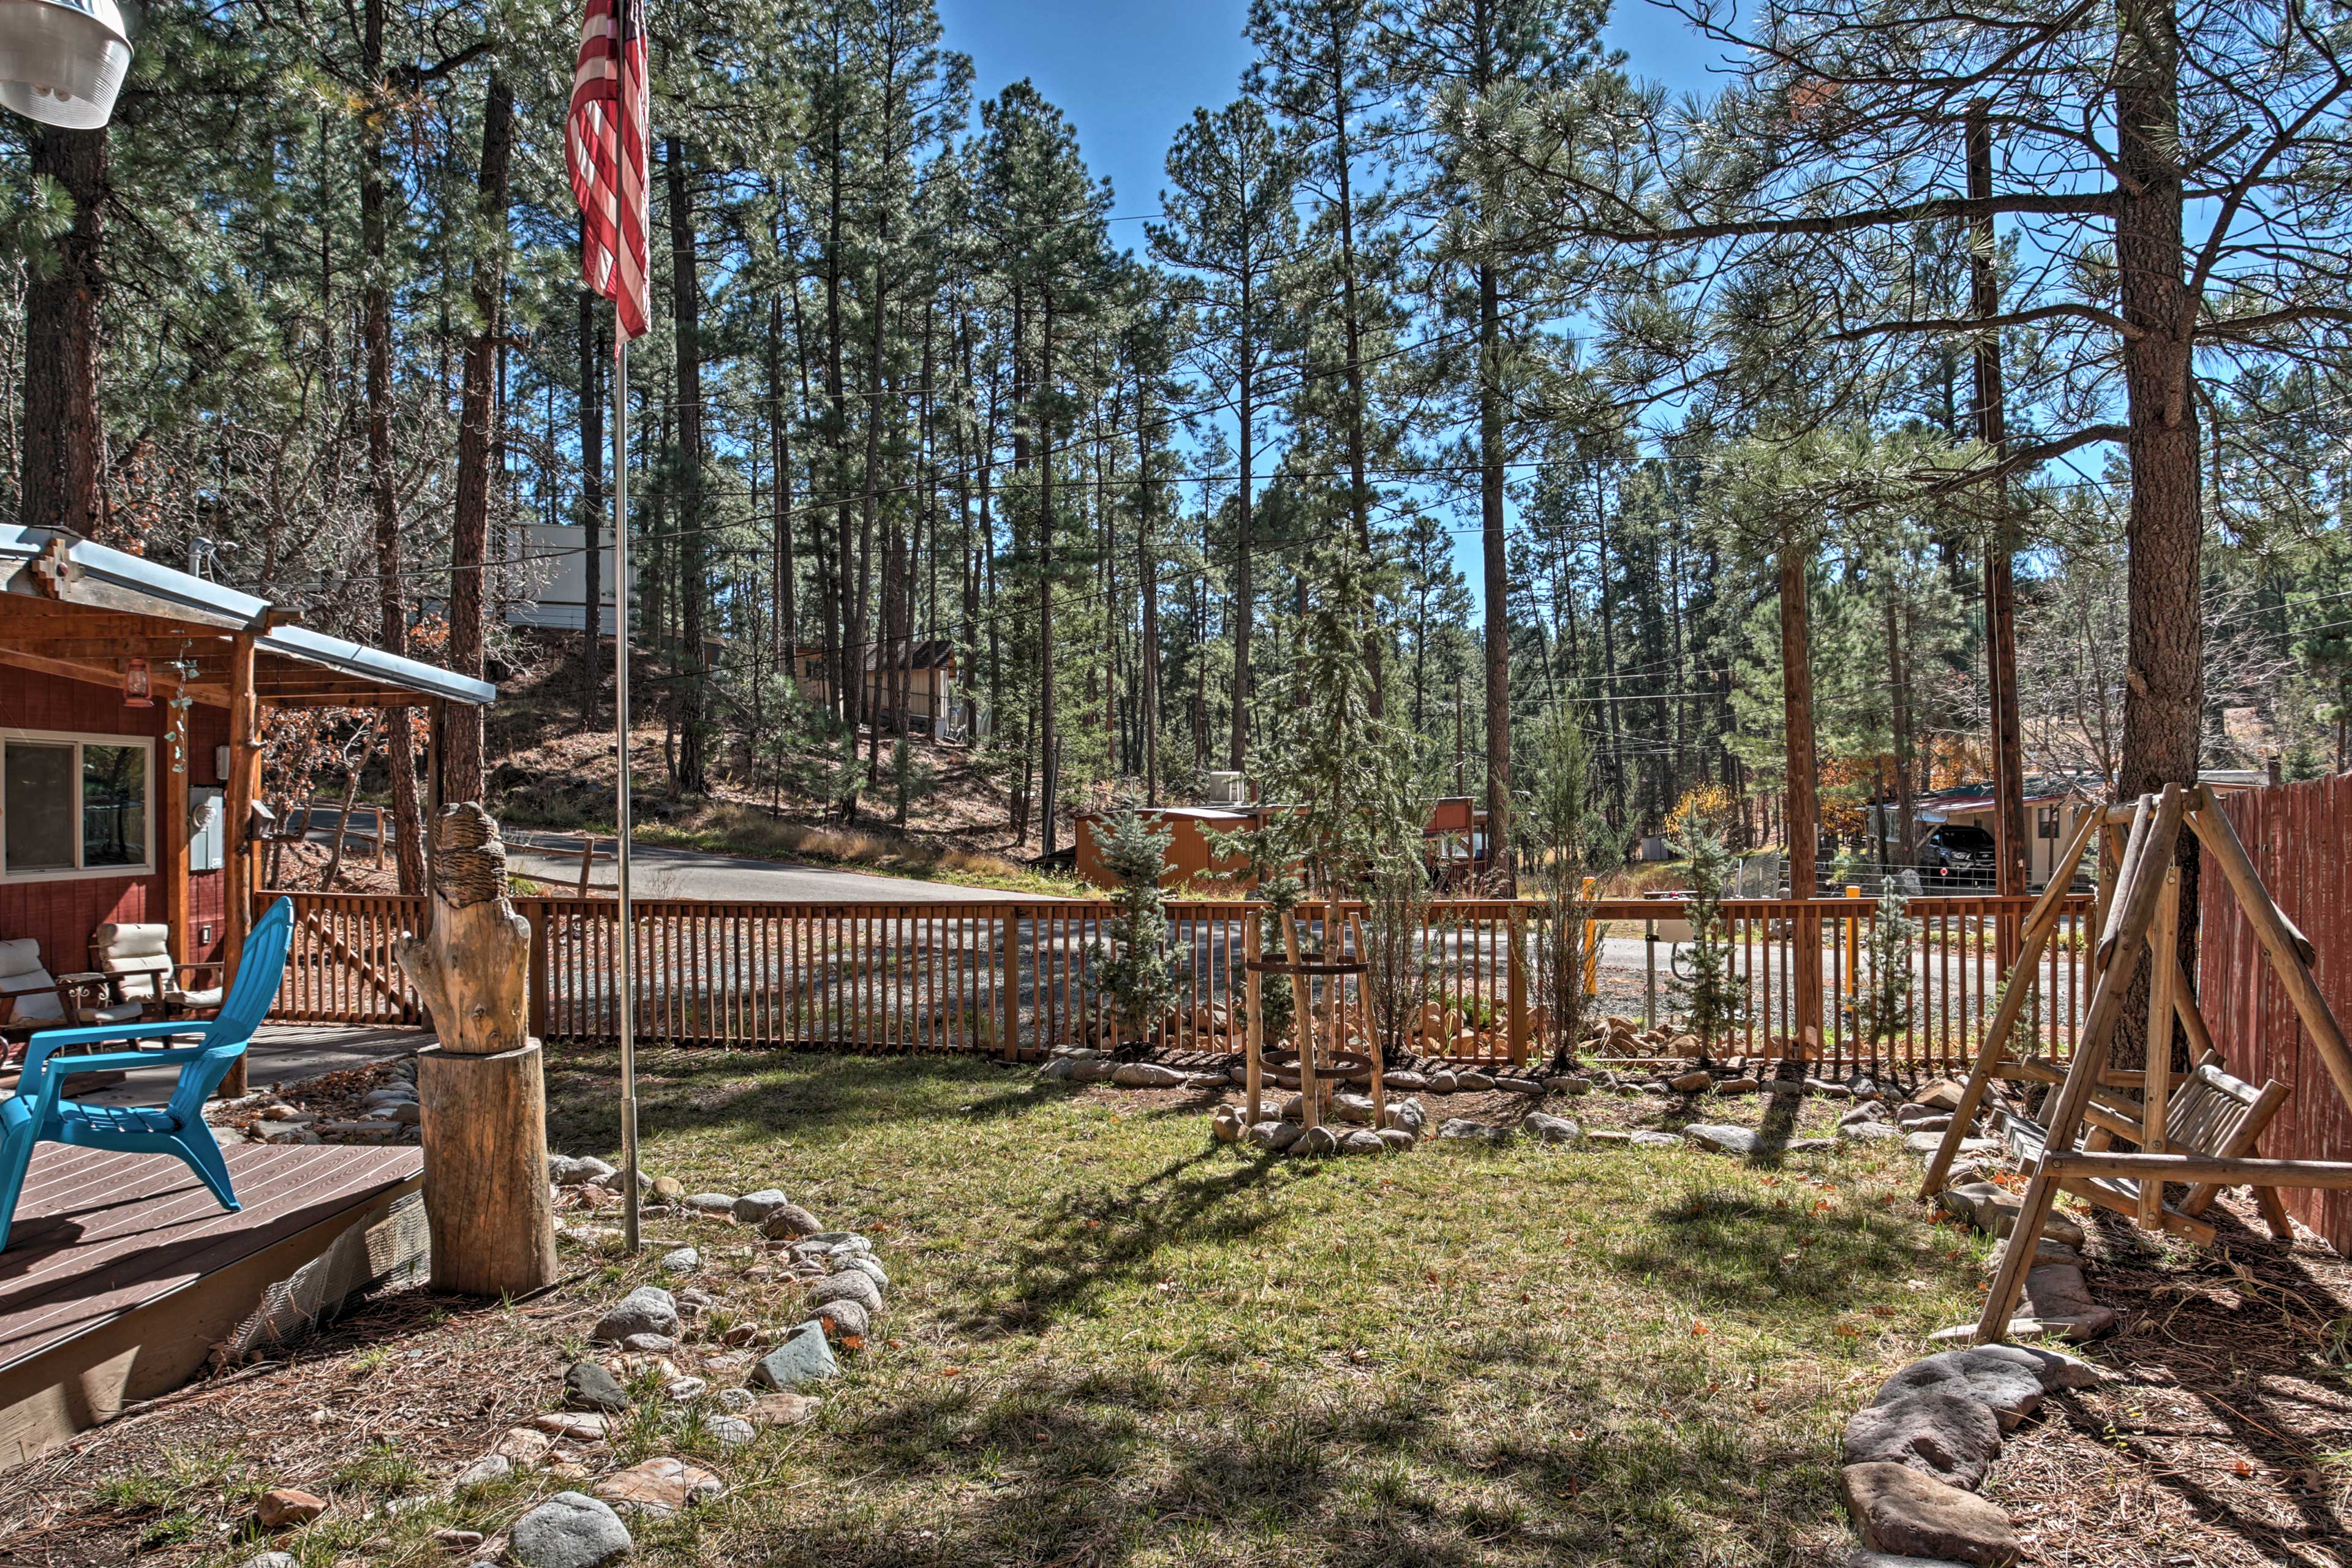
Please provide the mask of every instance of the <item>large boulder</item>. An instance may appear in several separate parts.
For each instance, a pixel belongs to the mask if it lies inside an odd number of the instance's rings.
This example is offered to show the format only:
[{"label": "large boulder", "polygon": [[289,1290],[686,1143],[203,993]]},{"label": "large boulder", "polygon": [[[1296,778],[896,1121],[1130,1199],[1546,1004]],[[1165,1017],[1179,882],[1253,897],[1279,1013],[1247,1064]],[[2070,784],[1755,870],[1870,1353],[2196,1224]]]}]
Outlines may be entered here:
[{"label": "large boulder", "polygon": [[1947,1560],[1984,1568],[2006,1568],[2018,1560],[2022,1546],[2003,1510],[1980,1497],[1937,1480],[1900,1463],[1875,1462],[1846,1466],[1840,1473],[1841,1489],[1857,1531],[1870,1549],[1900,1556]]},{"label": "large boulder", "polygon": [[1844,1433],[1844,1460],[1848,1465],[1878,1462],[1900,1463],[1946,1484],[1969,1490],[1978,1489],[2001,1447],[1999,1422],[1990,1408],[1978,1399],[1948,1392],[1929,1391],[1864,1407],[1851,1416]]},{"label": "large boulder", "polygon": [[676,1337],[681,1325],[676,1301],[669,1291],[654,1286],[640,1286],[606,1310],[591,1332],[596,1342],[617,1343],[635,1334],[651,1333]]},{"label": "large boulder", "polygon": [[567,1491],[556,1495],[519,1518],[509,1531],[509,1558],[519,1568],[602,1568],[630,1556],[635,1543],[618,1516],[607,1503],[582,1493]]}]

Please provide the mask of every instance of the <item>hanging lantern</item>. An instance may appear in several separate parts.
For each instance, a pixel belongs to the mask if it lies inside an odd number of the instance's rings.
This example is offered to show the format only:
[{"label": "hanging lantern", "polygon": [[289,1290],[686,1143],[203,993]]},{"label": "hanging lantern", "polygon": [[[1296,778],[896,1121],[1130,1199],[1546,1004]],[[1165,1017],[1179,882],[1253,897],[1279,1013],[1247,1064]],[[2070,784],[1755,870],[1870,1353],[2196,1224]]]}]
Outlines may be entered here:
[{"label": "hanging lantern", "polygon": [[95,130],[107,124],[131,58],[131,43],[117,0],[0,0],[0,104],[38,122],[72,130]]},{"label": "hanging lantern", "polygon": [[148,708],[152,706],[151,676],[148,662],[142,658],[132,658],[126,662],[123,678],[124,706],[131,708]]}]

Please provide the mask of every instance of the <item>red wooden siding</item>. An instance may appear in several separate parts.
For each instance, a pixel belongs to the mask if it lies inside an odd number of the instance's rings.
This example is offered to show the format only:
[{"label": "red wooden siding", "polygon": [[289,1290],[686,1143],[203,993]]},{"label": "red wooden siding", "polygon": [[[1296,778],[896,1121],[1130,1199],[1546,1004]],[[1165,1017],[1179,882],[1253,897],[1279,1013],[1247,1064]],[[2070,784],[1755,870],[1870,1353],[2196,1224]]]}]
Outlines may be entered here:
[{"label": "red wooden siding", "polygon": [[[2352,1111],[2343,1103],[2223,878],[2210,869],[2200,879],[2200,1006],[2233,1073],[2257,1084],[2273,1077],[2294,1089],[2258,1150],[2267,1157],[2352,1160]],[[2352,774],[2229,795],[2221,805],[2278,905],[2309,939],[2316,951],[2315,979],[2339,1020],[2352,1017],[2352,910],[2347,910],[2346,875],[2352,859]],[[2352,1192],[2289,1191],[2282,1194],[2294,1215],[2346,1252],[2352,1252]]]},{"label": "red wooden siding", "polygon": [[[89,966],[88,942],[94,927],[103,923],[161,921],[164,915],[162,876],[152,876],[19,882],[0,879],[0,940],[35,937],[52,973],[80,971]],[[14,669],[0,673],[0,729],[143,736],[158,740],[155,812],[161,812],[161,770],[168,765],[168,748],[162,743],[170,711],[162,700],[147,710],[126,708],[117,687]],[[218,960],[225,925],[224,877],[218,873],[199,873],[190,879],[191,919],[194,927],[212,926],[214,942],[180,957],[188,963]],[[217,786],[215,749],[227,739],[226,711],[200,705],[191,710],[190,783],[193,787]],[[159,817],[151,820],[151,829],[160,848]]]}]

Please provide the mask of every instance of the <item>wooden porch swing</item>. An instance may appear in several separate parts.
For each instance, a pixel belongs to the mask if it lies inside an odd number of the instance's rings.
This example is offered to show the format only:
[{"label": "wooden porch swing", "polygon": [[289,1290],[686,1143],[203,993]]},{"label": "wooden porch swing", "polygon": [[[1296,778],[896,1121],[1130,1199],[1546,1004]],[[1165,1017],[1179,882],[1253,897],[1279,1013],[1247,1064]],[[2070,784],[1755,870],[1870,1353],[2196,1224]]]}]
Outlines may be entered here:
[{"label": "wooden porch swing", "polygon": [[[2214,1232],[2200,1216],[2225,1186],[2250,1185],[2274,1235],[2292,1235],[2278,1187],[2352,1189],[2352,1163],[2257,1158],[2253,1150],[2290,1090],[2273,1080],[2256,1089],[2226,1073],[2176,956],[2181,889],[2174,856],[2182,826],[2191,830],[2241,905],[2340,1096],[2352,1107],[2352,1050],[2311,973],[2312,947],[2274,903],[2209,789],[2171,784],[2130,805],[2086,815],[2057,865],[2068,872],[2103,828],[2115,873],[2101,878],[2095,921],[2094,993],[2072,1062],[2064,1069],[2033,1056],[2009,1057],[2007,1045],[2035,980],[2035,963],[2054,930],[2066,875],[2055,875],[2021,931],[2021,947],[1962,1097],[1923,1184],[1923,1196],[1939,1193],[1993,1078],[2058,1085],[2041,1123],[2008,1116],[2006,1130],[2033,1173],[2019,1218],[1976,1332],[1979,1344],[2003,1339],[2059,1190],[2203,1242]],[[2168,1042],[2177,1019],[2197,1064],[2175,1087],[2169,1049],[2152,1049],[2145,1072],[2109,1071],[2105,1060],[2125,999],[2144,953],[2150,960],[2149,1039]],[[2164,1202],[2166,1183],[2190,1184],[2181,1204]],[[2109,1147],[2117,1137],[2137,1143],[2135,1152]]]}]

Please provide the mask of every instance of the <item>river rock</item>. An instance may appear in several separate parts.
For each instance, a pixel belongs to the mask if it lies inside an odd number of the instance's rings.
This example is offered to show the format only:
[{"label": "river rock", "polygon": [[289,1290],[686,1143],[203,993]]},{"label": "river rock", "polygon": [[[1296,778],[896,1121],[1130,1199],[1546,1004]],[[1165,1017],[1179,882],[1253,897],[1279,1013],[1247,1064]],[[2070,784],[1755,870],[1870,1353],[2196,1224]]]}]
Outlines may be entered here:
[{"label": "river rock", "polygon": [[1213,1134],[1220,1142],[1236,1142],[1244,1136],[1247,1125],[1243,1109],[1235,1105],[1221,1104],[1213,1111],[1211,1119]]},{"label": "river rock", "polygon": [[2092,1300],[2083,1270],[2075,1264],[2055,1262],[2031,1267],[2025,1281],[2021,1310],[2074,1342],[2085,1342],[2110,1331],[2118,1319],[2116,1311]]},{"label": "river rock", "polygon": [[776,1392],[760,1396],[739,1412],[742,1417],[758,1428],[803,1424],[811,1418],[822,1404],[814,1396],[787,1392]]},{"label": "river rock", "polygon": [[1429,1087],[1429,1079],[1425,1075],[1409,1070],[1394,1070],[1384,1073],[1384,1083],[1390,1089],[1416,1092],[1425,1089]]},{"label": "river rock", "polygon": [[1493,1075],[1482,1069],[1466,1068],[1458,1070],[1454,1074],[1455,1086],[1458,1090],[1468,1092],[1493,1090],[1496,1086],[1496,1080]]},{"label": "river rock", "polygon": [[680,1201],[680,1205],[691,1213],[708,1216],[731,1218],[737,1198],[735,1194],[710,1192],[685,1195]]},{"label": "river rock", "polygon": [[1332,1096],[1330,1106],[1331,1119],[1336,1121],[1360,1126],[1370,1125],[1373,1119],[1373,1101],[1368,1097],[1352,1093],[1339,1093]]},{"label": "river rock", "polygon": [[1575,1121],[1540,1111],[1532,1111],[1524,1116],[1519,1125],[1522,1131],[1547,1144],[1574,1146],[1582,1142],[1584,1136],[1581,1127]]},{"label": "river rock", "polygon": [[2000,1429],[1992,1410],[1979,1400],[1947,1392],[1928,1391],[1862,1408],[1850,1418],[1844,1434],[1844,1462],[1849,1465],[1879,1462],[1900,1463],[1944,1483],[1969,1490],[1977,1489],[2001,1448]]},{"label": "river rock", "polygon": [[1248,1130],[1247,1140],[1254,1146],[1270,1152],[1279,1152],[1286,1150],[1299,1139],[1302,1130],[1294,1122],[1277,1120],[1268,1120],[1258,1122]]},{"label": "river rock", "polygon": [[634,1334],[649,1333],[676,1336],[681,1324],[674,1298],[667,1290],[653,1286],[640,1286],[605,1311],[591,1333],[596,1342],[618,1343]]},{"label": "river rock", "polygon": [[1344,1153],[1378,1153],[1385,1152],[1388,1146],[1382,1140],[1380,1133],[1368,1128],[1353,1128],[1339,1137],[1339,1151]]},{"label": "river rock", "polygon": [[1696,1146],[1712,1152],[1741,1156],[1754,1154],[1765,1145],[1762,1135],[1755,1130],[1730,1124],[1691,1124],[1683,1130],[1683,1138]]},{"label": "river rock", "polygon": [[691,1247],[681,1247],[665,1253],[660,1260],[659,1266],[665,1272],[677,1274],[691,1274],[700,1271],[702,1258],[698,1249]]},{"label": "river rock", "polygon": [[770,1188],[748,1194],[737,1198],[730,1209],[731,1216],[739,1223],[761,1225],[776,1211],[790,1205],[789,1197],[781,1190]]},{"label": "river rock", "polygon": [[1391,1127],[1381,1130],[1376,1135],[1386,1148],[1401,1152],[1409,1151],[1414,1147],[1418,1140],[1414,1131],[1401,1128]]},{"label": "river rock", "polygon": [[[2024,1202],[2021,1196],[1987,1181],[1947,1186],[1937,1198],[1942,1206],[1995,1237],[2007,1237],[2014,1228]],[[2042,1235],[2079,1250],[2087,1239],[2081,1226],[2053,1207],[2042,1229]]]},{"label": "river rock", "polygon": [[812,1236],[822,1229],[821,1224],[812,1213],[798,1205],[787,1203],[772,1208],[761,1224],[761,1234],[772,1239],[789,1239]]},{"label": "river rock", "polygon": [[610,1371],[594,1361],[583,1361],[570,1365],[563,1377],[564,1403],[571,1409],[616,1415],[626,1414],[635,1408],[635,1401]]},{"label": "river rock", "polygon": [[1932,1113],[1951,1113],[1957,1111],[1966,1092],[1965,1085],[1950,1079],[1938,1079],[1924,1086],[1911,1097],[1909,1103],[1922,1107]]},{"label": "river rock", "polygon": [[1703,1069],[1695,1069],[1667,1080],[1667,1088],[1674,1092],[1687,1095],[1697,1094],[1712,1088],[1714,1083],[1713,1074]]},{"label": "river rock", "polygon": [[857,1300],[839,1299],[824,1302],[816,1309],[816,1316],[832,1339],[847,1343],[861,1343],[871,1327],[868,1309]]},{"label": "river rock", "polygon": [[257,1500],[255,1514],[257,1521],[265,1529],[275,1530],[310,1522],[324,1513],[329,1506],[325,1500],[306,1491],[290,1488],[278,1488],[264,1491]]},{"label": "river rock", "polygon": [[1118,1065],[1111,1076],[1111,1081],[1119,1087],[1142,1089],[1182,1087],[1186,1081],[1186,1075],[1179,1070],[1156,1063],[1143,1062],[1125,1062]]},{"label": "river rock", "polygon": [[1900,1128],[1885,1121],[1874,1120],[1841,1124],[1835,1135],[1842,1142],[1861,1143],[1894,1141],[1903,1136]]},{"label": "river rock", "polygon": [[1303,1131],[1288,1151],[1294,1154],[1308,1157],[1327,1156],[1338,1153],[1340,1146],[1338,1133],[1329,1126],[1318,1126]]},{"label": "river rock", "polygon": [[1977,1495],[1943,1483],[1899,1463],[1876,1462],[1846,1466],[1841,1472],[1841,1490],[1859,1534],[1870,1549],[1902,1556],[1941,1559],[1989,1568],[2004,1568],[2016,1562],[2022,1547],[2004,1511]]},{"label": "river rock", "polygon": [[602,1568],[629,1556],[635,1546],[627,1530],[609,1504],[581,1492],[560,1492],[518,1519],[509,1531],[509,1558],[520,1568]]}]

